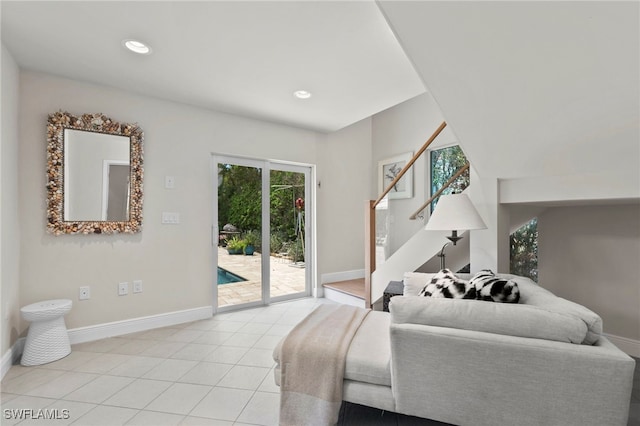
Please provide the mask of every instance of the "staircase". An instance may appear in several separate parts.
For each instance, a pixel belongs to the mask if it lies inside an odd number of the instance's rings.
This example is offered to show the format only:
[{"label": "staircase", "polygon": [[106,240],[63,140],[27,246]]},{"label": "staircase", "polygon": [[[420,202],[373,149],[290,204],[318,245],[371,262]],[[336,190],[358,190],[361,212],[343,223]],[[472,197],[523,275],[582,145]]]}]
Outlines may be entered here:
[{"label": "staircase", "polygon": [[323,284],[325,298],[344,304],[365,308],[365,283],[364,278],[361,278]]},{"label": "staircase", "polygon": [[[448,241],[447,236],[451,231],[418,231],[403,245],[387,259],[380,261],[380,254],[386,251],[377,242],[387,240],[388,234],[381,238],[376,233],[376,208],[385,209],[384,205],[390,201],[386,197],[393,187],[413,165],[418,158],[424,153],[446,126],[446,122],[443,122],[403,168],[376,201],[366,201],[365,232],[365,306],[370,307],[382,298],[384,290],[390,281],[402,280],[404,272],[417,270],[435,272],[440,268],[438,255]],[[469,239],[465,238],[460,245],[447,247],[447,267],[456,271],[469,263]],[[460,177],[463,173],[468,172],[469,166],[468,161],[452,175],[433,196],[428,199],[409,219],[414,220],[421,215],[424,210]]]},{"label": "staircase", "polygon": [[[384,259],[385,247],[379,243],[385,240],[376,235],[376,207],[383,211],[388,200],[387,195],[447,125],[444,121],[433,134],[396,176],[376,201],[368,200],[365,204],[365,277],[361,278],[323,284],[324,296],[329,299],[340,303],[369,308],[375,303],[377,307],[389,282],[402,280],[404,273],[408,271],[435,272],[440,269],[440,259],[438,255],[448,242],[447,235],[452,231],[418,231],[388,259]],[[447,268],[457,271],[469,263],[469,239],[465,238],[457,245],[447,247]],[[470,168],[468,162],[456,171],[447,182],[414,213],[407,219],[414,220],[421,215],[423,211],[465,172]]]}]

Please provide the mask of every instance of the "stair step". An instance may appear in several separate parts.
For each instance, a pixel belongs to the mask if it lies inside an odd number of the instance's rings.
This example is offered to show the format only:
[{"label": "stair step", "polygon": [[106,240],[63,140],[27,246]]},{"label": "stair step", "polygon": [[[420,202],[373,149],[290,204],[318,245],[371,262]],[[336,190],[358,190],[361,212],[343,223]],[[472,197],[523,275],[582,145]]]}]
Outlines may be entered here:
[{"label": "stair step", "polygon": [[327,288],[364,300],[365,298],[365,285],[364,278],[359,279],[355,279],[343,281],[329,283],[323,284],[323,287]]}]

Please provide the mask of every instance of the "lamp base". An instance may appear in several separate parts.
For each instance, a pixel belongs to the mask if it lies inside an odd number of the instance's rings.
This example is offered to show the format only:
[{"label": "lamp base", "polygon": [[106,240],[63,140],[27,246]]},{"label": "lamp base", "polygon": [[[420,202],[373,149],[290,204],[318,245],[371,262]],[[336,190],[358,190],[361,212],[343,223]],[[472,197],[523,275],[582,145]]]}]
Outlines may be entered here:
[{"label": "lamp base", "polygon": [[452,243],[450,242],[448,242],[444,244],[441,250],[437,255],[440,259],[440,270],[441,270],[445,269],[446,257],[446,256],[444,252],[446,247]]},{"label": "lamp base", "polygon": [[458,230],[453,230],[452,233],[452,235],[445,237],[448,239],[454,244],[452,245],[456,245],[457,241],[461,240],[463,238],[462,236],[458,236],[457,231]]},{"label": "lamp base", "polygon": [[440,270],[445,269],[445,265],[446,261],[445,260],[446,256],[444,252],[446,247],[451,244],[456,245],[457,242],[463,238],[462,236],[458,236],[457,231],[453,229],[452,234],[452,235],[445,237],[451,241],[444,244],[440,252],[437,256],[440,257]]}]

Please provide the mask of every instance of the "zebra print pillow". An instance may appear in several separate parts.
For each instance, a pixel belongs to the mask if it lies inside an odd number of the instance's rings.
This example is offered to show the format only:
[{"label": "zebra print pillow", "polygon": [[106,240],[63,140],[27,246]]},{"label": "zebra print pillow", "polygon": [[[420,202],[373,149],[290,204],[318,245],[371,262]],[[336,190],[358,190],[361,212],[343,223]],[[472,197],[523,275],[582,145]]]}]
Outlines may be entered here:
[{"label": "zebra print pillow", "polygon": [[453,298],[476,299],[476,291],[474,286],[469,282],[456,277],[454,273],[447,269],[444,269],[435,274],[430,282],[420,291],[419,296],[439,298]]},{"label": "zebra print pillow", "polygon": [[474,275],[469,282],[457,277],[454,273],[447,269],[443,269],[435,275],[429,283],[420,291],[419,296],[439,298],[450,298],[473,299],[487,301],[506,303],[519,303],[520,294],[517,283],[511,280],[498,277],[490,270],[483,270]]},{"label": "zebra print pillow", "polygon": [[514,281],[498,277],[490,270],[486,269],[475,274],[469,282],[475,288],[476,294],[476,298],[480,300],[508,303],[518,303],[520,296],[518,285]]}]

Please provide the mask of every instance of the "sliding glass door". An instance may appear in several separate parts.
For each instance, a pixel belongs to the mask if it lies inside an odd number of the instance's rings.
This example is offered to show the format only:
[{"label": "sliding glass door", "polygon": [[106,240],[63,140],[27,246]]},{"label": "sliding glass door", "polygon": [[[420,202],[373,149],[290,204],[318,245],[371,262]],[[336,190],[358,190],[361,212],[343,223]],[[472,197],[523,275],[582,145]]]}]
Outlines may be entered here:
[{"label": "sliding glass door", "polygon": [[271,254],[270,283],[269,287],[271,299],[282,299],[301,294],[307,292],[308,272],[307,261],[308,233],[306,227],[308,212],[307,190],[308,174],[298,166],[288,166],[281,164],[271,164],[269,189],[270,193],[270,248]]},{"label": "sliding glass door", "polygon": [[214,214],[212,231],[213,255],[215,269],[214,288],[214,310],[221,311],[265,304],[276,301],[309,295],[311,278],[311,253],[310,234],[307,230],[311,212],[309,197],[310,179],[310,167],[275,162],[232,157],[213,156],[214,182]]},{"label": "sliding glass door", "polygon": [[[216,196],[217,206],[217,226],[216,250],[217,262],[216,269],[217,307],[223,307],[261,303],[263,299],[262,290],[263,275],[261,242],[263,218],[262,203],[262,188],[263,164],[256,161],[220,158],[215,165],[218,175]],[[250,236],[255,236],[252,246],[254,252],[250,255],[246,254],[250,248],[247,240]]]}]

